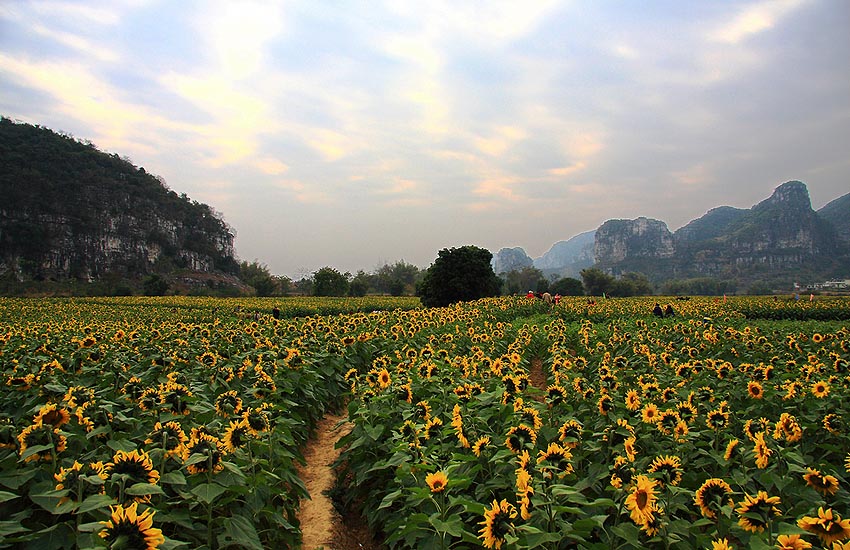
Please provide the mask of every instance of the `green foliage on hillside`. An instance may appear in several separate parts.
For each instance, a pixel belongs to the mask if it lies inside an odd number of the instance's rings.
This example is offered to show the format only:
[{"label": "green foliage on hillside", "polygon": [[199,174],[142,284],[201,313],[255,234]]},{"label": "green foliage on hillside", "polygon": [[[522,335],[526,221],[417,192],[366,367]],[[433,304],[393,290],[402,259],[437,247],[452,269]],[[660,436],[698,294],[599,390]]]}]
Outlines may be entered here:
[{"label": "green foliage on hillside", "polygon": [[[235,274],[239,268],[232,251],[233,231],[212,208],[168,189],[162,180],[133,165],[128,159],[100,151],[90,142],[78,140],[43,127],[17,123],[7,118],[0,118],[0,224],[0,272],[13,271],[16,278],[41,280],[75,278],[99,280],[113,273],[138,279],[151,272],[167,273],[174,269],[190,267],[189,257],[201,258],[216,271]],[[106,246],[106,241],[120,244],[118,252]],[[157,260],[150,265],[151,254]]]}]

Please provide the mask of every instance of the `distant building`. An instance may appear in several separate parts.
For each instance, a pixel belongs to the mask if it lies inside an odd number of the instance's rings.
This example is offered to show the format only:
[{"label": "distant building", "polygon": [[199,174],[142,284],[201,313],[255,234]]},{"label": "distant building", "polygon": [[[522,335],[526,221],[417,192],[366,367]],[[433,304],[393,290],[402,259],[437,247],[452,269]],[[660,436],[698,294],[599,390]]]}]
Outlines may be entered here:
[{"label": "distant building", "polygon": [[814,283],[806,285],[806,290],[815,290],[838,291],[843,291],[850,290],[850,279],[845,279],[843,280],[835,280],[817,283]]}]

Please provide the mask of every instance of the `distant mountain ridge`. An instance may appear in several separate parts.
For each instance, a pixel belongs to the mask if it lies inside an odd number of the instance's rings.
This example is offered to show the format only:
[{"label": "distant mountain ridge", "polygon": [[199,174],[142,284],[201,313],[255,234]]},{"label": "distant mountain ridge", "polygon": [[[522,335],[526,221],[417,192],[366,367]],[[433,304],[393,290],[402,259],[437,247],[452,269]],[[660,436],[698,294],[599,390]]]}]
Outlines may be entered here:
[{"label": "distant mountain ridge", "polygon": [[[837,277],[850,278],[850,193],[834,200],[816,212],[812,208],[806,184],[798,181],[789,181],[777,187],[771,196],[749,209],[722,206],[711,209],[705,214],[672,233],[663,221],[642,217],[630,220],[607,220],[595,231],[585,233],[557,244],[573,242],[572,253],[559,257],[552,255],[533,260],[534,267],[544,268],[559,276],[568,271],[567,265],[593,266],[615,275],[632,271],[643,273],[656,282],[665,280],[710,277],[747,283],[762,281],[783,284],[802,279],[820,280]],[[592,248],[592,259],[577,263],[581,250],[585,253]],[[525,252],[515,247],[510,254],[517,256]],[[497,264],[501,251],[493,257]],[[583,245],[574,241],[581,237]]]},{"label": "distant mountain ridge", "polygon": [[151,273],[166,273],[176,270],[204,273],[219,272],[229,274],[238,273],[238,264],[234,255],[234,232],[211,208],[170,190],[157,178],[116,155],[99,151],[92,144],[61,135],[48,129],[1,118],[0,124],[0,211],[0,276],[11,280],[56,281],[67,280],[98,281],[105,277],[138,278]]}]

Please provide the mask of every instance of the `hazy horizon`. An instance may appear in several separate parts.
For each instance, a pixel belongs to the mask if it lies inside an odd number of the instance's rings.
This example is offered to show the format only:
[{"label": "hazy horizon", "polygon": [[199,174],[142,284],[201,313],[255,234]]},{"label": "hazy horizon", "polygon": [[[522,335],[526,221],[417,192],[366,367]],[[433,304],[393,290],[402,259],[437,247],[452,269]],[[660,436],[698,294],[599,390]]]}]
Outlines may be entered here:
[{"label": "hazy horizon", "polygon": [[495,252],[504,247],[522,247],[531,258],[541,257],[555,243],[596,228],[608,219],[644,216],[661,220],[673,231],[717,206],[752,207],[789,179],[805,182],[815,210],[850,190],[850,3],[838,0],[778,0],[683,3],[675,1],[596,1],[368,3],[186,1],[143,0],[77,1],[45,0],[0,3],[0,114],[90,140],[100,149],[124,156],[162,178],[171,189],[214,207],[235,230],[238,258],[265,263],[273,273],[299,278],[327,265],[353,273],[401,260],[426,268],[443,248],[473,244]]}]

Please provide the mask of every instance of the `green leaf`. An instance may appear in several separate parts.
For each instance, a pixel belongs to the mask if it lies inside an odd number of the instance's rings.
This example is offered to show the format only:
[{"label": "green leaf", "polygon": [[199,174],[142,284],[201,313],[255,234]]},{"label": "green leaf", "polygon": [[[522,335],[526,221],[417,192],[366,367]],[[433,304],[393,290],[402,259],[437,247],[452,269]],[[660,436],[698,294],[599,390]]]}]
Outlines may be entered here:
[{"label": "green leaf", "polygon": [[20,522],[16,521],[0,521],[0,537],[6,537],[13,534],[27,532],[30,530],[22,526]]},{"label": "green leaf", "polygon": [[115,504],[115,501],[107,495],[103,494],[95,494],[88,497],[81,503],[77,511],[78,514],[108,507],[109,506]]},{"label": "green leaf", "polygon": [[224,520],[225,529],[225,533],[217,538],[221,547],[235,544],[242,548],[246,548],[252,550],[264,550],[261,542],[253,524],[248,518],[240,515],[235,515]]},{"label": "green leaf", "polygon": [[186,479],[183,473],[179,471],[172,471],[174,472],[169,472],[162,475],[159,481],[163,484],[176,485],[186,485],[187,483]]},{"label": "green leaf", "polygon": [[14,499],[19,497],[21,495],[16,495],[16,494],[4,491],[0,491],[0,502],[6,502]]},{"label": "green leaf", "polygon": [[107,446],[114,451],[118,451],[120,450],[128,453],[138,449],[137,445],[131,441],[127,439],[119,439],[115,440],[111,440],[107,441]]},{"label": "green leaf", "polygon": [[148,483],[136,483],[125,490],[125,493],[132,496],[144,496],[156,494],[164,494],[163,490],[160,486]]},{"label": "green leaf", "polygon": [[228,489],[216,483],[204,483],[191,490],[191,493],[198,497],[201,502],[208,504],[212,503],[215,499]]}]

